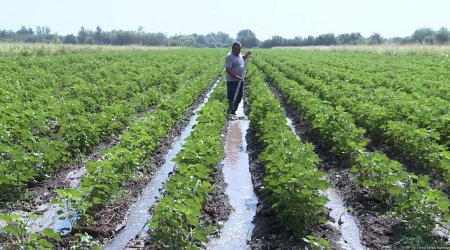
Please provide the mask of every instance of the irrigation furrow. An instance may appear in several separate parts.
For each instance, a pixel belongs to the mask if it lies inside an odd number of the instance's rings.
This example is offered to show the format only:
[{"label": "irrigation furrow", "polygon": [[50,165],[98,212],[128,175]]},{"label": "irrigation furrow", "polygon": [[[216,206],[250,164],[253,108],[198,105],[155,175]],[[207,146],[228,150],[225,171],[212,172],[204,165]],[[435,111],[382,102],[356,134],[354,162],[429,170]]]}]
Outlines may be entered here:
[{"label": "irrigation furrow", "polygon": [[[250,243],[252,248],[294,249],[305,248],[307,243],[302,239],[307,237],[316,244],[326,247],[330,243],[316,230],[324,219],[326,199],[323,195],[323,191],[329,186],[323,178],[325,173],[317,170],[315,166],[319,160],[312,150],[312,145],[298,140],[287,123],[286,116],[280,107],[279,103],[265,85],[262,78],[262,74],[257,70],[252,70],[249,75],[248,90],[249,116],[251,123],[249,137],[252,143],[249,149],[251,157],[251,169],[255,191],[262,202],[258,203],[255,219],[255,226]],[[330,239],[327,234],[326,238]]]},{"label": "irrigation furrow", "polygon": [[163,183],[166,181],[170,174],[174,169],[176,163],[172,160],[180,151],[185,140],[190,134],[197,121],[198,114],[197,113],[204,105],[208,100],[212,92],[220,81],[220,79],[215,82],[215,83],[202,102],[197,108],[193,110],[193,114],[190,118],[189,122],[170,147],[170,149],[164,157],[164,163],[155,174],[145,187],[142,193],[134,204],[131,205],[127,213],[126,225],[113,239],[113,240],[105,245],[103,249],[124,249],[134,237],[139,236],[142,238],[148,229],[148,221],[152,220],[149,210],[161,194],[160,192],[163,187]]},{"label": "irrigation furrow", "polygon": [[[19,198],[28,198],[27,189],[52,176],[63,166],[72,162],[76,156],[87,154],[101,141],[107,139],[129,123],[129,118],[135,115],[146,107],[156,105],[163,94],[175,91],[183,80],[195,78],[211,61],[205,60],[196,64],[186,58],[181,62],[169,60],[166,53],[156,53],[149,62],[145,59],[148,55],[138,52],[136,54],[88,55],[74,55],[58,57],[16,58],[10,64],[13,68],[6,67],[4,74],[6,92],[2,92],[2,100],[7,101],[2,107],[2,129],[7,134],[2,134],[2,162],[0,185],[4,192],[0,193],[0,209],[5,209],[3,202],[14,202]],[[123,56],[130,57],[126,60]]]},{"label": "irrigation furrow", "polygon": [[[339,239],[335,239],[333,235],[329,235],[329,241],[333,241],[332,246],[345,249],[366,249],[366,247],[362,244],[358,224],[353,216],[348,213],[348,208],[345,207],[342,197],[339,195],[339,191],[332,187],[331,187],[321,193],[327,197],[328,201],[325,206],[329,211],[329,218],[326,224],[327,225],[335,229],[339,234]],[[286,103],[282,101],[282,97],[273,86],[268,86],[272,93],[280,103],[281,109],[285,115],[287,125],[291,128],[291,130],[296,136],[297,140],[301,141],[307,138],[300,138],[300,134],[305,134],[296,130],[305,129],[300,126],[295,127],[295,124],[292,112],[286,112]],[[328,175],[324,177],[330,182]],[[319,161],[323,162],[324,158]]]},{"label": "irrigation furrow", "polygon": [[230,203],[234,210],[230,215],[220,231],[219,237],[210,239],[206,247],[208,249],[247,249],[247,241],[253,230],[254,226],[252,222],[254,216],[256,212],[256,205],[258,200],[253,190],[249,168],[249,162],[247,150],[246,134],[249,126],[249,122],[243,111],[243,104],[241,102],[236,113],[237,119],[229,121],[227,133],[227,138],[225,144],[225,157],[223,161],[223,170],[225,181],[227,184],[226,193],[230,199]]},{"label": "irrigation furrow", "polygon": [[151,209],[152,217],[149,222],[150,228],[147,235],[146,245],[151,248],[188,249],[201,247],[207,240],[207,236],[214,233],[218,228],[220,221],[227,220],[223,215],[230,213],[223,207],[227,207],[226,196],[221,189],[225,185],[221,179],[219,172],[220,162],[224,155],[222,142],[226,117],[226,104],[224,96],[225,90],[224,84],[219,84],[217,90],[213,92],[209,100],[201,110],[198,118],[198,122],[191,134],[187,137],[182,149],[173,161],[177,163],[174,171],[164,184],[162,194],[157,203]]},{"label": "irrigation furrow", "polygon": [[[363,135],[363,130],[358,129],[354,124],[352,118],[340,108],[335,108],[322,101],[272,69],[265,69],[270,76],[273,85],[275,85],[298,118],[299,124],[308,126],[306,130],[310,138],[318,147],[327,161],[323,162],[321,168],[329,173],[334,184],[341,192],[348,205],[353,208],[353,213],[360,221],[364,242],[369,246],[392,246],[395,237],[403,237],[408,234],[395,229],[400,226],[411,229],[415,227],[427,227],[420,237],[427,241],[435,241],[439,239],[433,239],[432,230],[440,222],[434,221],[440,219],[440,213],[445,215],[447,207],[440,205],[446,203],[446,196],[439,191],[429,188],[427,178],[414,176],[402,171],[400,164],[379,153],[366,151],[367,140]],[[393,209],[394,215],[389,219],[381,218],[377,214],[386,212]],[[430,208],[420,214],[416,208],[423,204]],[[349,166],[353,166],[351,171],[357,173],[356,178],[350,172]],[[297,116],[303,116],[309,121],[304,121]],[[410,198],[411,193],[420,199]],[[417,233],[408,235],[408,237],[416,237]],[[418,218],[423,221],[421,225],[417,223]],[[418,185],[413,182],[414,178],[418,179]],[[392,177],[401,177],[395,181]],[[401,209],[400,215],[396,212]]]},{"label": "irrigation furrow", "polygon": [[[338,190],[334,188],[328,188],[324,193],[328,200],[328,201],[324,206],[330,210],[329,215],[332,218],[326,222],[337,230],[338,230],[341,236],[337,244],[344,249],[366,249],[366,247],[362,244],[360,234],[360,230],[357,222],[353,216],[348,213],[348,208],[344,204],[343,198],[339,194]],[[296,135],[298,140],[302,140],[301,139],[294,126],[294,122],[288,113],[283,109],[286,114],[287,123],[292,130]],[[271,90],[283,106],[287,105],[280,100],[280,96],[276,94],[273,88]],[[327,175],[325,179],[330,179]]]},{"label": "irrigation furrow", "polygon": [[[363,94],[359,85],[350,85],[345,81],[332,84],[318,81],[298,72],[298,67],[290,68],[271,60],[273,65],[289,79],[296,81],[322,99],[332,103],[336,106],[342,106],[353,116],[357,125],[367,130],[369,136],[375,148],[383,152],[391,158],[398,160],[411,172],[418,174],[429,174],[430,169],[434,170],[435,187],[448,193],[447,179],[449,179],[450,172],[448,168],[445,145],[434,135],[436,130],[444,142],[448,132],[446,128],[448,112],[446,102],[433,105],[440,108],[443,114],[436,113],[436,108],[429,107],[425,109],[418,106],[420,101],[410,101],[411,96],[405,96],[390,100],[390,98],[378,93],[369,99],[381,99],[381,101],[374,102],[365,99]],[[417,108],[414,113],[408,113],[405,104]],[[426,127],[421,123],[430,123]]]},{"label": "irrigation furrow", "polygon": [[[37,200],[38,205],[35,210],[29,210],[32,212],[39,213],[37,214],[43,213],[42,218],[34,219],[27,221],[27,227],[30,228],[30,232],[36,231],[40,231],[44,228],[51,228],[55,231],[63,231],[68,228],[70,229],[75,222],[73,219],[77,219],[77,215],[71,214],[72,218],[60,219],[61,216],[67,215],[67,213],[62,215],[57,212],[62,208],[49,202],[54,197],[53,190],[61,188],[71,188],[75,191],[79,187],[80,177],[86,174],[85,166],[86,162],[96,162],[104,157],[98,151],[110,148],[117,144],[118,138],[114,138],[111,142],[99,145],[97,151],[86,158],[84,158],[74,164],[69,170],[73,168],[74,170],[59,173],[61,181],[56,183],[54,180],[49,184],[48,188],[44,187],[40,188],[45,196],[45,200]],[[141,176],[136,181],[134,180],[125,186],[125,192],[132,197],[125,197],[127,201],[140,193],[139,187],[140,183],[144,182],[149,177]],[[180,125],[184,124],[183,119],[178,118],[179,125],[175,126],[174,130],[167,133],[167,139],[163,139],[160,143],[162,143],[161,149],[155,150],[157,156],[159,152],[164,151],[164,140],[172,140],[169,138],[177,135]],[[87,227],[84,232],[92,233],[96,237],[104,238],[109,236],[100,232],[91,231]],[[121,215],[116,215],[123,212],[113,211],[112,215],[108,223],[113,219],[118,220]],[[147,111],[137,115],[137,120],[142,119],[144,116],[152,113]],[[158,159],[152,159],[153,162],[149,162],[150,165],[157,165]],[[16,213],[25,216],[26,216],[27,212],[19,212]],[[76,227],[72,233],[80,232]],[[190,108],[185,115],[191,112]],[[138,186],[133,187],[134,183]],[[120,223],[116,229],[119,229]],[[131,188],[129,191],[130,185],[131,183]]]}]

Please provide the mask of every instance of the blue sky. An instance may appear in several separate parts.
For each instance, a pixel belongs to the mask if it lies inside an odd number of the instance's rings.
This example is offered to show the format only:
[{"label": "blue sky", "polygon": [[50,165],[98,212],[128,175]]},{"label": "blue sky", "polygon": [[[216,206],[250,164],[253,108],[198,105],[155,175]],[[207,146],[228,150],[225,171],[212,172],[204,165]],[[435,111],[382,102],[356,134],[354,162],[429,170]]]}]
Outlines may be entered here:
[{"label": "blue sky", "polygon": [[417,28],[428,27],[436,30],[443,26],[450,29],[450,0],[430,0],[426,1],[408,0],[379,0],[375,1],[339,0],[230,0],[226,1],[220,0],[108,0],[0,0],[0,30],[19,30],[22,25],[35,29],[36,25],[50,27],[52,33],[57,33],[61,35],[77,34],[82,26],[90,30],[95,30],[97,26],[106,31],[117,29],[137,31],[141,25],[145,32],[162,32],[169,36],[177,34],[205,34],[221,31],[235,38],[238,31],[245,29],[251,29],[261,41],[277,35],[287,38],[311,35],[315,36],[331,32],[337,35],[344,33],[359,32],[366,37],[376,32],[387,38],[397,36],[410,36]]}]

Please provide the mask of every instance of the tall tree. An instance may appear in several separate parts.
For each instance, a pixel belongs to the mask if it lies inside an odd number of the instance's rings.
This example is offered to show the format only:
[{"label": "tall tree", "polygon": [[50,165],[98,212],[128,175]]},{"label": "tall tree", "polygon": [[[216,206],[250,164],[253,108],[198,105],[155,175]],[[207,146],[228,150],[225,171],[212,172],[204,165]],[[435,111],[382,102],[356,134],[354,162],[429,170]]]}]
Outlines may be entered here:
[{"label": "tall tree", "polygon": [[77,37],[72,34],[68,34],[70,35],[66,35],[62,40],[63,44],[76,44],[78,43],[77,38]]},{"label": "tall tree", "polygon": [[104,41],[103,36],[102,30],[98,25],[94,34],[94,40],[96,44],[103,44],[103,39]]},{"label": "tall tree", "polygon": [[[413,33],[412,38],[413,42],[423,43],[426,37],[432,37],[434,35],[434,31],[430,28],[420,28]],[[426,38],[428,39],[430,38]]]},{"label": "tall tree", "polygon": [[79,33],[78,31],[78,41],[82,44],[84,44],[87,37],[87,32],[83,26],[80,29]]},{"label": "tall tree", "polygon": [[383,39],[379,33],[373,33],[369,38],[369,44],[382,44],[383,40]]},{"label": "tall tree", "polygon": [[354,45],[360,43],[363,37],[362,36],[359,32],[355,32],[351,33],[347,33],[341,34],[337,36],[337,43],[340,44],[350,44]]},{"label": "tall tree", "polygon": [[25,26],[22,26],[21,29],[16,32],[16,34],[23,35],[34,35],[34,33],[32,29],[30,28],[27,29]]},{"label": "tall tree", "polygon": [[292,44],[290,45],[295,46],[301,46],[303,42],[303,41],[302,37],[298,36],[297,36],[292,40]]},{"label": "tall tree", "polygon": [[442,44],[447,43],[450,39],[450,33],[447,28],[441,27],[435,34],[435,39],[438,44]]},{"label": "tall tree", "polygon": [[196,45],[199,47],[207,47],[207,41],[205,36],[204,35],[200,35],[194,34],[193,37],[194,37],[196,41]]},{"label": "tall tree", "polygon": [[144,33],[142,36],[142,41],[141,39],[142,45],[157,46],[167,46],[168,40],[166,36],[162,33]]},{"label": "tall tree", "polygon": [[314,45],[314,36],[309,35],[305,40],[304,38],[304,45],[306,46],[310,46]]},{"label": "tall tree", "polygon": [[37,26],[36,29],[36,34],[39,35],[44,35],[42,36],[49,35],[51,33],[51,29],[49,27],[45,26]]},{"label": "tall tree", "polygon": [[315,40],[315,45],[335,45],[336,43],[336,38],[334,34],[332,33],[326,33],[328,34],[323,34],[318,36]]},{"label": "tall tree", "polygon": [[260,46],[260,47],[265,48],[271,48],[277,46],[287,46],[287,40],[280,36],[276,36],[278,35],[274,36],[270,39],[265,40]]},{"label": "tall tree", "polygon": [[249,29],[244,29],[246,30],[242,30],[237,33],[237,40],[241,43],[242,47],[250,48],[257,47],[259,42],[254,32]]}]

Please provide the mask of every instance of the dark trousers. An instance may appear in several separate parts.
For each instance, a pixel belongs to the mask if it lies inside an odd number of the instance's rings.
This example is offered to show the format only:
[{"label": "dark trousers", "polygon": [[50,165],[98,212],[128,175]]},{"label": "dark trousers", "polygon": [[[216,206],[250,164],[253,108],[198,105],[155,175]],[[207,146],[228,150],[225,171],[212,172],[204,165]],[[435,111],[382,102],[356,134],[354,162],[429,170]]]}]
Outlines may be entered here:
[{"label": "dark trousers", "polygon": [[238,85],[238,81],[228,81],[227,84],[227,98],[229,102],[229,106],[228,113],[233,112],[235,112],[237,109],[238,105],[242,99],[243,95],[243,83],[241,83],[237,94],[236,100],[233,107],[233,102],[236,92]]}]

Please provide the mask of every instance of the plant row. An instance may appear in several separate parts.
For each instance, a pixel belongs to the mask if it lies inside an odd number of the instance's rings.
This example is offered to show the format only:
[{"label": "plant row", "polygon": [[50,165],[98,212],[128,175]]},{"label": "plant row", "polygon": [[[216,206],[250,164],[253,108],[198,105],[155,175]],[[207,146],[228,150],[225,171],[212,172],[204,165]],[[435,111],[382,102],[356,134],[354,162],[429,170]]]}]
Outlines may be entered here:
[{"label": "plant row", "polygon": [[[94,223],[93,216],[94,212],[108,204],[119,195],[125,182],[144,170],[150,161],[150,154],[158,145],[159,140],[165,136],[170,128],[181,119],[184,112],[191,106],[193,101],[197,99],[200,93],[205,90],[205,87],[210,85],[211,79],[215,78],[219,69],[218,65],[208,70],[201,76],[180,85],[177,91],[167,95],[160,101],[153,111],[134,121],[126,132],[121,135],[120,142],[112,148],[102,151],[103,159],[99,161],[87,163],[87,176],[82,177],[80,189],[57,189],[56,193],[60,197],[51,202],[60,204],[61,210],[61,219],[73,222],[77,225],[86,225]],[[4,243],[5,247],[14,246],[34,246],[33,238],[40,237],[44,243],[48,236],[37,233],[30,233],[26,231],[19,233],[6,231],[2,232],[11,237],[8,241]],[[1,219],[6,221],[11,228],[15,225],[21,225],[25,228],[27,219],[16,215],[2,215]],[[54,232],[50,229],[46,228],[47,232]],[[81,239],[86,236],[76,235]]]},{"label": "plant row", "polygon": [[[447,184],[450,183],[450,152],[446,150],[446,146],[438,144],[439,134],[433,129],[420,128],[414,122],[408,123],[400,117],[395,117],[389,110],[388,105],[374,104],[367,100],[367,93],[356,91],[358,87],[352,88],[340,82],[334,85],[326,84],[319,80],[313,79],[293,68],[287,68],[273,61],[271,62],[276,65],[276,69],[281,71],[289,78],[294,80],[315,93],[320,98],[330,102],[334,105],[343,107],[355,118],[355,122],[365,128],[372,135],[372,138],[382,141],[392,149],[404,155],[409,159],[414,160],[416,165],[426,169],[432,169],[440,175],[444,177]],[[441,127],[450,137],[450,118],[448,122]],[[395,99],[391,102],[399,103],[408,101]],[[370,99],[376,98],[377,92],[372,94]]]},{"label": "plant row", "polygon": [[254,62],[258,65],[256,66],[261,69],[271,82],[278,87],[290,104],[297,108],[304,118],[306,120],[310,121],[313,127],[319,130],[325,140],[331,147],[331,152],[340,157],[353,161],[357,156],[367,145],[368,139],[364,137],[365,130],[356,126],[353,119],[352,115],[348,113],[341,107],[334,107],[318,98],[304,87],[296,82],[288,79],[274,67],[265,62],[259,58],[255,58]]},{"label": "plant row", "polygon": [[223,81],[216,88],[206,104],[199,112],[196,124],[192,132],[186,139],[182,149],[173,160],[176,164],[174,172],[164,184],[163,195],[152,209],[152,217],[149,223],[151,244],[156,245],[161,248],[178,249],[198,249],[202,242],[207,241],[207,235],[211,234],[214,230],[203,218],[201,211],[207,195],[212,191],[214,184],[211,174],[214,166],[223,158],[224,154],[222,143],[222,133],[226,120],[226,108],[225,85]]},{"label": "plant row", "polygon": [[157,104],[163,96],[174,91],[186,81],[199,76],[205,68],[216,62],[212,53],[208,55],[209,60],[204,60],[200,63],[197,57],[185,52],[187,56],[183,62],[179,59],[171,64],[165,61],[176,59],[175,54],[137,52],[130,55],[124,52],[116,54],[84,55],[72,55],[52,57],[27,58],[19,57],[7,63],[5,59],[0,59],[1,77],[5,86],[1,89],[0,124],[0,188],[5,191],[0,196],[0,200],[10,200],[19,195],[30,181],[37,181],[50,175],[59,169],[62,164],[69,162],[76,156],[88,152],[102,140],[106,139],[126,126],[135,114]]},{"label": "plant row", "polygon": [[450,100],[449,87],[445,82],[450,78],[448,59],[444,56],[434,55],[391,55],[366,52],[335,51],[331,52],[290,50],[285,52],[280,51],[269,53],[279,58],[285,56],[296,63],[301,65],[305,73],[315,78],[319,77],[323,80],[331,81],[347,79],[346,80],[371,89],[381,87],[390,89],[397,93],[404,93],[426,97],[439,98],[448,101]]},{"label": "plant row", "polygon": [[[330,99],[337,102],[338,106],[358,102],[353,107],[357,110],[363,104],[383,107],[381,113],[383,120],[405,121],[409,123],[417,124],[418,127],[427,129],[434,132],[433,139],[445,146],[450,147],[450,102],[433,95],[425,95],[430,89],[423,86],[421,81],[407,82],[408,85],[417,85],[422,91],[409,92],[401,91],[395,86],[384,86],[382,82],[389,82],[393,78],[386,76],[385,80],[378,79],[375,83],[373,79],[368,79],[361,76],[362,72],[357,72],[347,73],[344,67],[331,67],[324,61],[307,64],[305,62],[291,56],[279,57],[269,59],[270,62],[280,69],[291,78],[292,75],[304,78],[321,82],[320,90],[327,91],[321,94],[324,99]],[[441,82],[445,87],[445,78],[441,78]],[[370,74],[375,74],[379,71],[372,70]]]},{"label": "plant row", "polygon": [[[363,131],[356,127],[351,116],[339,107],[334,108],[314,95],[296,82],[288,79],[275,68],[260,60],[254,60],[287,100],[288,104],[296,108],[304,119],[308,120],[319,133],[331,146],[331,150],[337,157],[343,157],[353,165],[352,172],[356,174],[358,180],[357,184],[370,190],[370,196],[375,197],[381,201],[386,202],[394,207],[395,218],[403,222],[406,228],[413,231],[412,235],[419,234],[431,239],[431,233],[436,224],[445,225],[449,220],[449,201],[447,195],[438,190],[432,189],[429,185],[427,176],[419,176],[405,172],[401,164],[388,158],[383,154],[376,152],[367,152],[365,148],[367,140],[363,136]],[[348,147],[339,146],[344,142]],[[355,134],[360,135],[355,138]],[[382,199],[388,197],[389,199]]]},{"label": "plant row", "polygon": [[250,110],[249,115],[251,126],[255,129],[257,140],[263,144],[263,151],[258,157],[263,164],[266,176],[263,181],[263,190],[267,192],[267,200],[286,224],[295,234],[299,239],[307,237],[311,230],[320,223],[325,223],[324,206],[328,200],[322,193],[330,186],[324,178],[324,173],[316,169],[316,165],[319,161],[312,144],[300,141],[287,123],[284,111],[280,108],[280,104],[263,81],[262,74],[255,68],[249,73],[247,87]]},{"label": "plant row", "polygon": [[[102,151],[102,160],[98,161],[87,162],[86,167],[87,175],[81,178],[81,187],[78,189],[68,189],[56,190],[60,198],[55,201],[61,203],[62,207],[70,210],[74,210],[78,218],[77,225],[87,225],[92,223],[92,216],[94,212],[108,204],[113,200],[117,198],[126,182],[140,173],[145,171],[151,161],[150,155],[158,146],[159,141],[166,135],[170,128],[179,122],[185,112],[199,96],[217,75],[219,71],[218,65],[211,68],[201,76],[183,84],[174,92],[164,97],[157,105],[153,111],[134,121],[130,126],[128,130],[121,135],[119,143],[113,147]],[[70,206],[63,206],[69,201]],[[71,211],[66,214],[73,214]]]}]

